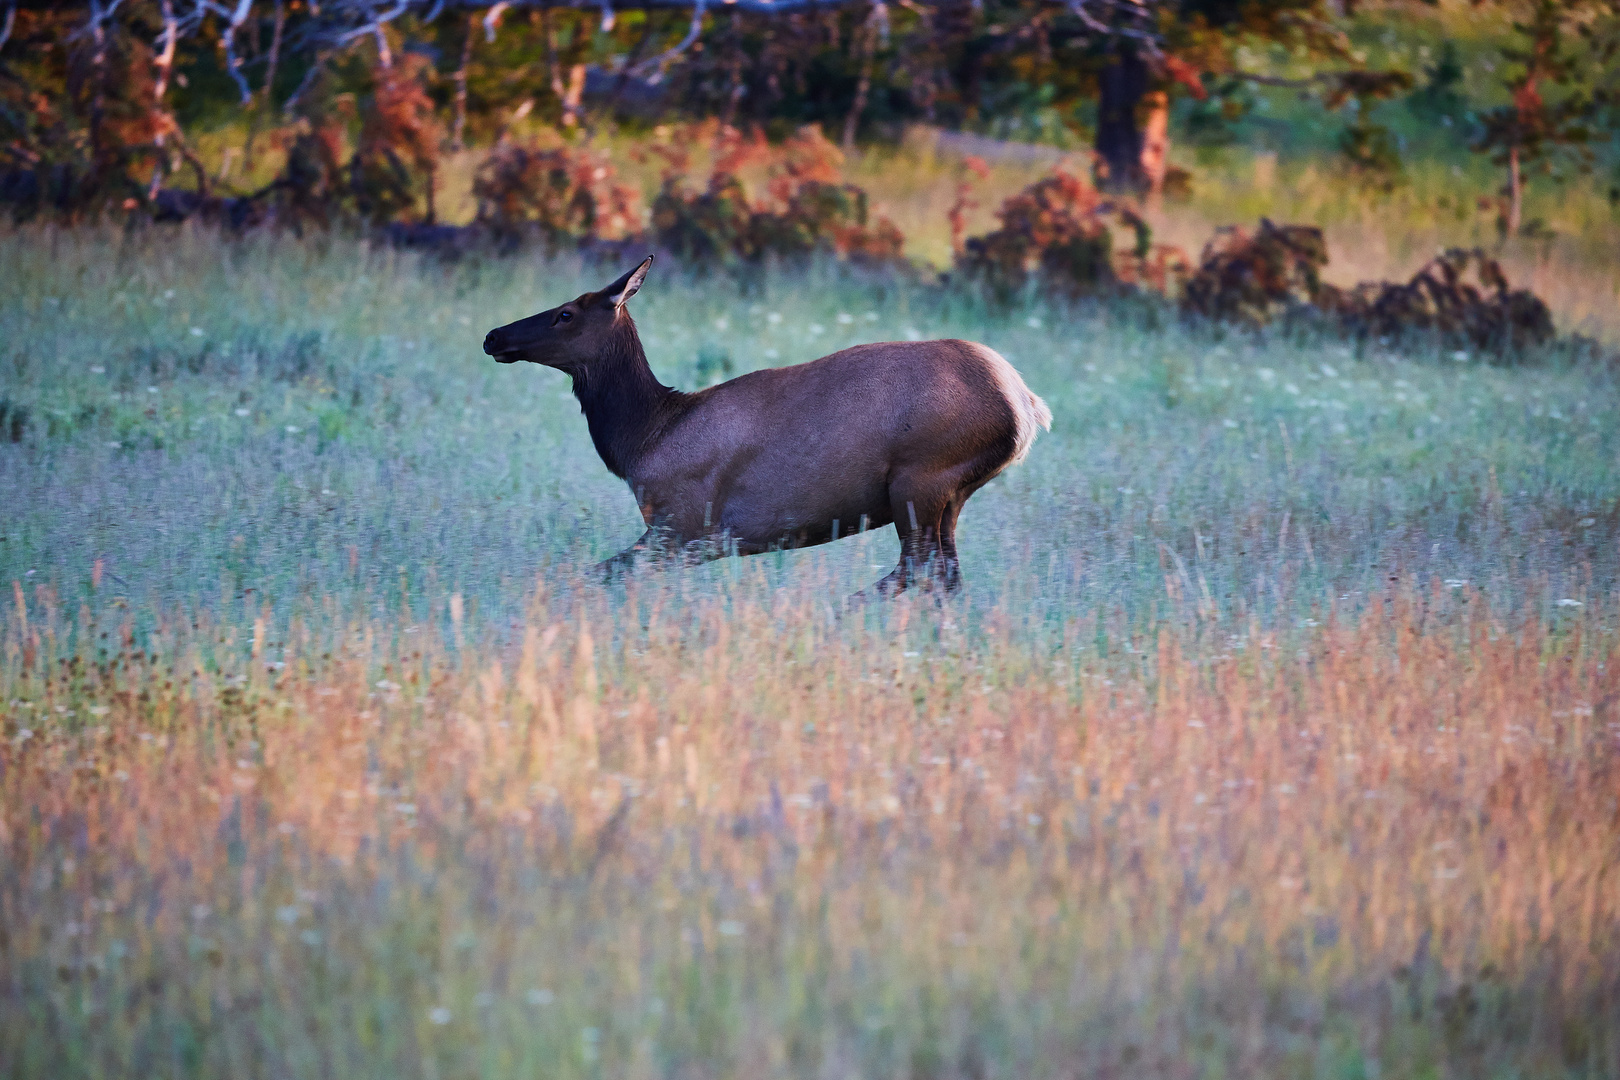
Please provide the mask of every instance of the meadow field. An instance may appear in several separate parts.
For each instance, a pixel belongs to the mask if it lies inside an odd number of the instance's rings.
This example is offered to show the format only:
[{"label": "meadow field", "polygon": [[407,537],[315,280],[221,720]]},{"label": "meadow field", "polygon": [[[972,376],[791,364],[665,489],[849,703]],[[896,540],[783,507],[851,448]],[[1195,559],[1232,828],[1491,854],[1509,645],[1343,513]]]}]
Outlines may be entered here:
[{"label": "meadow field", "polygon": [[481,355],[484,331],[603,284],[625,268],[536,254],[444,264],[339,236],[227,239],[202,229],[61,232],[38,226],[0,237],[0,1061],[3,1077],[1336,1078],[1615,1077],[1620,1059],[1620,386],[1602,362],[1497,367],[1471,352],[1191,327],[1154,304],[988,308],[968,294],[826,262],[734,276],[659,265],[631,305],[656,373],[682,389],[870,340],[970,336],[1005,353],[1054,413],[1028,460],[974,497],[960,523],[965,593],[851,608],[843,600],[893,566],[893,532],[601,586],[583,572],[642,531],[632,497],[599,462],[562,375]]}]

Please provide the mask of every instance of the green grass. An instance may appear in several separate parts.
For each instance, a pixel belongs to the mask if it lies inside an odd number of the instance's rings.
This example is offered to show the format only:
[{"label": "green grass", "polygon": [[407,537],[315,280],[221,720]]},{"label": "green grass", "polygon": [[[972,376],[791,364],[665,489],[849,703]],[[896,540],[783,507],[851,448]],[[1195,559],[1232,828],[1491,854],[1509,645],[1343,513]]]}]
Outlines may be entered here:
[{"label": "green grass", "polygon": [[15,584],[0,630],[0,1074],[22,1077],[181,1076],[1608,1076],[1617,1068],[1616,597],[1620,563],[1620,392],[1604,367],[1495,368],[1471,356],[1192,328],[1149,306],[986,308],[971,297],[823,263],[733,278],[660,265],[632,305],[656,373],[689,389],[726,354],[737,371],[807,360],[856,341],[960,335],[1005,353],[1056,417],[1025,463],[976,495],[961,519],[965,596],[843,612],[841,598],[887,572],[898,549],[891,532],[602,588],[579,573],[641,532],[632,497],[598,462],[563,376],[482,356],[484,331],[607,281],[619,268],[535,257],[438,264],[345,238],[228,240],[190,229],[129,234],[13,231],[0,250],[0,397],[27,422],[0,449],[0,583]]},{"label": "green grass", "polygon": [[[133,238],[25,232],[5,247],[6,398],[32,418],[5,479],[4,571],[76,588],[99,557],[141,602],[180,595],[213,602],[250,584],[275,603],[347,587],[351,547],[378,582],[430,573],[489,602],[550,563],[602,556],[637,531],[631,498],[596,460],[565,379],[540,367],[499,368],[480,352],[483,331],[587,289],[612,270],[571,261],[497,260],[446,268],[343,240],[310,247],[270,239],[220,247],[206,232]],[[1257,340],[1188,329],[1152,309],[1080,312],[1038,305],[998,314],[967,298],[827,267],[763,274],[739,284],[660,267],[635,312],[655,371],[670,384],[693,387],[704,355],[730,357],[736,371],[806,360],[857,341],[954,335],[983,340],[1005,353],[1054,408],[1055,428],[1031,463],[976,499],[963,524],[969,576],[993,591],[1007,526],[1043,551],[1085,550],[1109,589],[1130,596],[1158,580],[1161,543],[1189,553],[1195,531],[1233,603],[1266,554],[1242,538],[1275,530],[1283,514],[1323,532],[1311,572],[1319,583],[1361,588],[1394,561],[1407,571],[1485,581],[1507,556],[1481,517],[1494,485],[1530,568],[1560,575],[1576,564],[1564,555],[1546,563],[1545,530],[1614,509],[1617,416],[1611,377],[1601,369],[1509,370],[1461,354],[1405,355],[1328,341]],[[1589,529],[1568,535],[1600,567],[1614,556]],[[1049,602],[1068,606],[1075,581]]]}]

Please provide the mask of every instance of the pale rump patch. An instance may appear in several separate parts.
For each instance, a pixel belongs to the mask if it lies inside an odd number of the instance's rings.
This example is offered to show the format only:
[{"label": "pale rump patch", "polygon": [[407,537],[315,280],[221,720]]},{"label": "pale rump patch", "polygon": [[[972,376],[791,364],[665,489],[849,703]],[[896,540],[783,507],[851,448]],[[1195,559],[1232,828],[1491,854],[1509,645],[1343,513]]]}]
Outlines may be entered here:
[{"label": "pale rump patch", "polygon": [[985,363],[1016,417],[1016,431],[1014,452],[1002,469],[1018,464],[1026,457],[1039,429],[1050,430],[1053,415],[1044,400],[1031,391],[1013,366],[995,350],[978,343],[970,343]]}]

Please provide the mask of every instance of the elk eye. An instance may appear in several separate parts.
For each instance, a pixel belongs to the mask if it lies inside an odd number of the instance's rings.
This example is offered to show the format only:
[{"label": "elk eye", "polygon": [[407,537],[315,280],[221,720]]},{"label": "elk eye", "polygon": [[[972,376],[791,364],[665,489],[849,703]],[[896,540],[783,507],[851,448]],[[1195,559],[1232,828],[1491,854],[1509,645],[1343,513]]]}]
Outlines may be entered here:
[{"label": "elk eye", "polygon": [[573,317],[572,313],[567,311],[563,311],[559,313],[558,318],[559,322],[569,322]]}]

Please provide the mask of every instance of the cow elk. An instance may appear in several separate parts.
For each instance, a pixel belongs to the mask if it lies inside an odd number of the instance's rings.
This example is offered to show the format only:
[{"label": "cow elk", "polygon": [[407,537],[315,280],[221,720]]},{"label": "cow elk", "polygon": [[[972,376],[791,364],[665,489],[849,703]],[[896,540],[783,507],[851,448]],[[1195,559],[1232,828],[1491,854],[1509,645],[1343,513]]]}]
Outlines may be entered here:
[{"label": "cow elk", "polygon": [[607,287],[488,333],[483,350],[501,363],[532,361],[570,374],[596,450],[608,468],[634,491],[648,530],[636,543],[598,567],[610,578],[647,554],[672,551],[688,561],[820,544],[893,523],[902,544],[900,562],[875,588],[889,597],[919,583],[956,590],[961,583],[955,538],[958,517],[966,500],[993,477],[1025,457],[1040,427],[1050,429],[1051,413],[1003,357],[984,345],[957,339],[858,345],[801,365],[755,371],[693,394],[662,386],[650,368],[626,303],[641,287],[653,261],[651,257]]}]

